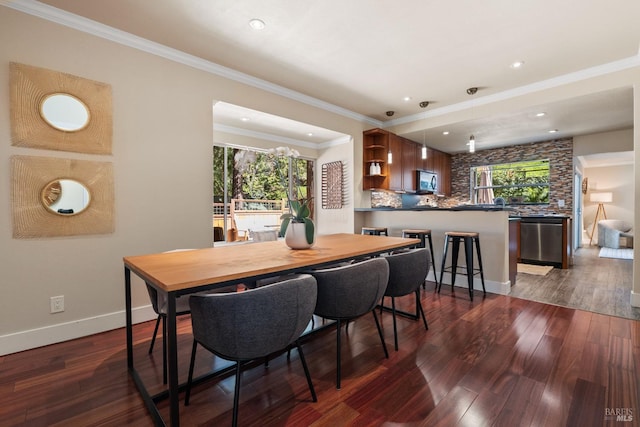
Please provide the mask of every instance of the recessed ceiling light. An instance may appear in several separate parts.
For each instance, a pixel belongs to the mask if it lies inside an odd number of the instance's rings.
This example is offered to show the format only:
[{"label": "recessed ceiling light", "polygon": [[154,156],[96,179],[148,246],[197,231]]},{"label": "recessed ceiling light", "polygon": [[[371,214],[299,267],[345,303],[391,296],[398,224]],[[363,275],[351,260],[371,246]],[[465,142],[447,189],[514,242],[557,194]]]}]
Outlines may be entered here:
[{"label": "recessed ceiling light", "polygon": [[260,30],[264,29],[266,25],[265,22],[259,19],[254,19],[256,18],[252,19],[249,22],[250,27],[255,30]]},{"label": "recessed ceiling light", "polygon": [[546,115],[546,113],[544,112],[540,112],[536,114],[536,117],[542,117]]},{"label": "recessed ceiling light", "polygon": [[442,134],[445,135],[449,135],[450,132],[448,131],[443,131]]},{"label": "recessed ceiling light", "polygon": [[509,66],[514,69],[518,69],[522,67],[524,65],[524,61],[515,61]]},{"label": "recessed ceiling light", "polygon": [[243,117],[242,116],[241,121],[246,122],[250,120],[248,117]]},{"label": "recessed ceiling light", "polygon": [[313,133],[312,132],[308,132],[307,135],[307,136],[312,137],[313,135]]},{"label": "recessed ceiling light", "polygon": [[558,131],[557,129],[553,129],[551,130],[547,131],[550,133],[557,133]]},{"label": "recessed ceiling light", "polygon": [[408,96],[404,96],[406,97],[403,97],[403,101],[407,102],[411,100],[412,98]]}]

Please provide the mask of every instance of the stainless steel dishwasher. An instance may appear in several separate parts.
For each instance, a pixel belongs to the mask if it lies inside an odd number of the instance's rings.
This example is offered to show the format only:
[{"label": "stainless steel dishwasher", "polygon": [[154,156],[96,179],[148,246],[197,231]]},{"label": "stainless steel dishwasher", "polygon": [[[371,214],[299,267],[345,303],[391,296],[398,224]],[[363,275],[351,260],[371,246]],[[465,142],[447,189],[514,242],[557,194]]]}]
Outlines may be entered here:
[{"label": "stainless steel dishwasher", "polygon": [[527,261],[539,264],[550,264],[562,266],[563,256],[563,224],[561,218],[535,217],[530,218],[522,217],[520,227],[520,257],[523,262]]}]

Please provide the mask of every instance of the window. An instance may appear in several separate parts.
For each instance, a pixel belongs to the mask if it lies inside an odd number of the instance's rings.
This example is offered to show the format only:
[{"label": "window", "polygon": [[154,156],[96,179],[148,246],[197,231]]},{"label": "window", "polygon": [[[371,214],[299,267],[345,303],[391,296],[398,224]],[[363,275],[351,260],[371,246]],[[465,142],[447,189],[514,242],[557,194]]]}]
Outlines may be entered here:
[{"label": "window", "polygon": [[503,198],[506,204],[544,204],[549,203],[549,179],[550,175],[549,160],[545,160],[518,162],[479,166],[471,168],[471,196],[473,201],[478,204],[493,204],[496,198]]},{"label": "window", "polygon": [[[226,237],[226,231],[234,227],[239,232],[248,227],[254,231],[258,228],[279,223],[279,211],[283,212],[288,208],[286,204],[288,194],[297,199],[304,199],[313,194],[313,179],[314,161],[279,153],[274,155],[273,151],[222,146],[213,146],[213,209],[214,213],[213,226],[223,228]],[[251,225],[246,227],[239,223],[238,212],[242,212],[247,216],[251,216]],[[313,203],[310,206],[313,218]],[[263,218],[262,223],[256,218]]]}]

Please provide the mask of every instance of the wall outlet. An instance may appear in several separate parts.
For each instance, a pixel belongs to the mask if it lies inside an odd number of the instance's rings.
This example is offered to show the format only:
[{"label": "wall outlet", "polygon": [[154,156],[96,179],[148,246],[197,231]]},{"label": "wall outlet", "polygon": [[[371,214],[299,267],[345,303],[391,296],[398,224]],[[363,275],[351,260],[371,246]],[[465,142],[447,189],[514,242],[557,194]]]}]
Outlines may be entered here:
[{"label": "wall outlet", "polygon": [[58,296],[50,297],[50,313],[54,313],[63,312],[64,310],[64,296],[62,295]]},{"label": "wall outlet", "polygon": [[565,205],[565,200],[563,199],[559,199],[558,202],[558,207],[563,208]]}]

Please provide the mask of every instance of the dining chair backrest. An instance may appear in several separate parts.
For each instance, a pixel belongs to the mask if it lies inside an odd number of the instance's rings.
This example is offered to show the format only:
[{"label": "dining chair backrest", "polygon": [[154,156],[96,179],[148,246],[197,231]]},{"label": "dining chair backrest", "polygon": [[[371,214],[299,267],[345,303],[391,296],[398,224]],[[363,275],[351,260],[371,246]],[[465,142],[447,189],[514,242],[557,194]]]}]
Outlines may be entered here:
[{"label": "dining chair backrest", "polygon": [[[167,315],[167,299],[166,295],[157,292],[157,290],[146,282],[146,286],[152,307],[155,313],[159,315]],[[176,301],[176,310],[178,314],[187,313],[189,312],[188,303],[188,299],[179,297]],[[176,249],[172,250],[166,251],[162,253],[182,252],[194,250],[195,249]]]},{"label": "dining chair backrest", "polygon": [[311,275],[301,274],[292,276],[286,280],[243,292],[205,295],[192,295],[189,300],[190,304],[194,339],[210,351],[225,359],[238,361],[260,358],[285,348],[298,339],[310,321],[315,307],[317,292],[316,281]]},{"label": "dining chair backrest", "polygon": [[261,230],[259,231],[251,231],[250,236],[254,242],[271,241],[278,240],[278,236],[279,230]]},{"label": "dining chair backrest", "polygon": [[382,258],[374,258],[364,261],[328,269],[313,270],[312,275],[316,278],[318,289],[318,294],[315,312],[319,316],[331,319],[352,319],[373,310],[384,294],[387,285],[389,270],[387,261]]},{"label": "dining chair backrest", "polygon": [[430,265],[430,254],[427,248],[418,248],[390,255],[382,258],[386,259],[389,265],[389,280],[385,295],[393,297],[404,296],[416,291],[424,282],[428,273]]}]

